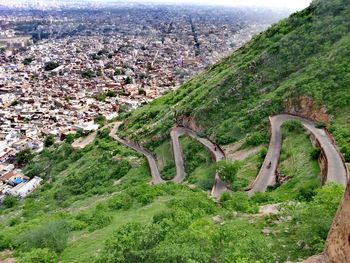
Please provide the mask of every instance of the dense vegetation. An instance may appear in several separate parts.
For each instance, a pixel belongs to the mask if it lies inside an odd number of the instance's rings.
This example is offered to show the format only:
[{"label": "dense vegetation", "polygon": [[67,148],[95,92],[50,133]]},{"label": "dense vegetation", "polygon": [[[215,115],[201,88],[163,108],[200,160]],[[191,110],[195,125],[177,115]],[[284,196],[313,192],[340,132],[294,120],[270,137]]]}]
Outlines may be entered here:
[{"label": "dense vegetation", "polygon": [[[306,9],[275,25],[229,57],[208,69],[205,73],[191,80],[181,88],[131,113],[124,113],[120,118],[126,118],[122,132],[135,140],[145,141],[156,154],[164,177],[169,179],[176,174],[168,138],[169,128],[183,117],[189,117],[202,127],[201,136],[208,135],[222,145],[244,139],[239,151],[259,147],[258,151],[239,161],[213,163],[207,151],[197,142],[185,137],[181,139],[189,186],[169,183],[154,186],[149,184],[150,177],[146,162],[142,156],[112,140],[108,135],[108,130],[99,131],[95,142],[82,150],[73,150],[70,145],[76,137],[70,135],[61,146],[49,138],[42,153],[35,156],[28,152],[22,152],[17,158],[25,164],[24,173],[31,177],[38,175],[44,179],[43,185],[26,199],[7,198],[0,210],[0,252],[0,260],[12,256],[20,262],[127,262],[274,262],[297,261],[322,251],[328,231],[344,189],[332,184],[321,187],[319,177],[318,155],[299,123],[290,122],[283,126],[283,144],[279,169],[284,180],[264,193],[258,193],[249,199],[244,190],[256,176],[265,156],[267,147],[267,116],[282,111],[285,99],[297,99],[301,95],[308,95],[318,107],[325,106],[334,119],[327,126],[335,137],[345,157],[349,159],[350,139],[349,118],[350,99],[348,90],[350,79],[346,69],[349,63],[349,6],[345,0],[323,1],[318,0]],[[218,170],[234,191],[224,194],[218,202],[208,197],[206,190],[211,189],[214,172]],[[259,207],[270,204],[278,207],[279,213],[266,215],[259,213]],[[115,94],[102,94],[104,99]],[[96,122],[106,122],[97,117]]]}]

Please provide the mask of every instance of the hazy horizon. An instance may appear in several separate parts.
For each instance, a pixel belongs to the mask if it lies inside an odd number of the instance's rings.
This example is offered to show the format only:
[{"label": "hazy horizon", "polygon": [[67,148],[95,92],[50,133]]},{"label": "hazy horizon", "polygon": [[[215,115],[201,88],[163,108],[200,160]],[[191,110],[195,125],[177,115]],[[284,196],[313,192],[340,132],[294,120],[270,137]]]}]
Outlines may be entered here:
[{"label": "hazy horizon", "polygon": [[80,0],[76,1],[70,0],[20,0],[12,0],[9,4],[9,0],[0,0],[0,5],[5,5],[12,4],[10,5],[25,4],[50,5],[60,4],[58,3],[80,4],[85,2],[87,3],[103,3],[110,4],[114,2],[117,3],[141,3],[178,4],[201,4],[217,6],[235,6],[244,7],[242,6],[250,7],[254,6],[259,7],[285,8],[288,9],[302,9],[307,7],[312,1],[310,0],[267,0],[263,1],[259,0],[218,0],[214,1],[210,0],[148,0]]}]

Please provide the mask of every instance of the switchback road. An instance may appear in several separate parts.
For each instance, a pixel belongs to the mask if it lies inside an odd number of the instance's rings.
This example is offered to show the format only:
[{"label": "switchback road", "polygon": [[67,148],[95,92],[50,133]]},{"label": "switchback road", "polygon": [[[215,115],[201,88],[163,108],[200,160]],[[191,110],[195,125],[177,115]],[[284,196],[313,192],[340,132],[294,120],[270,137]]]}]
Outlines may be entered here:
[{"label": "switchback road", "polygon": [[271,128],[271,137],[268,151],[266,157],[259,173],[249,192],[250,195],[256,192],[264,192],[268,186],[275,184],[275,172],[278,166],[282,142],[282,137],[281,126],[287,121],[293,120],[300,121],[306,130],[313,134],[320,144],[325,153],[328,165],[327,176],[326,181],[338,183],[345,186],[347,182],[347,171],[344,165],[344,163],[339,153],[329,137],[323,129],[318,129],[313,122],[303,118],[286,114],[280,114],[282,115],[277,115],[270,118]]}]

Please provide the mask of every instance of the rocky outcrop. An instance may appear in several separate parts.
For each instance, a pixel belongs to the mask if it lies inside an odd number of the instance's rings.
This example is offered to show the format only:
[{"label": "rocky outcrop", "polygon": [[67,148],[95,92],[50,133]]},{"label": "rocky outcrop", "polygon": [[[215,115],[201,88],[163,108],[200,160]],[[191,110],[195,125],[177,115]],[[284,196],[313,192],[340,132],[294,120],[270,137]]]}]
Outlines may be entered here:
[{"label": "rocky outcrop", "polygon": [[321,184],[324,185],[327,179],[328,165],[328,161],[325,152],[320,143],[314,135],[315,134],[310,133],[310,139],[312,143],[315,148],[320,149],[320,154],[318,159],[319,167],[320,165],[320,170]]},{"label": "rocky outcrop", "polygon": [[316,256],[310,258],[302,263],[349,263],[350,261],[350,181],[349,181],[343,198],[337,212],[332,225],[330,229],[326,243],[325,250],[323,254]]},{"label": "rocky outcrop", "polygon": [[329,262],[334,263],[346,263],[350,262],[350,182],[349,182],[346,189],[344,196],[331,227],[327,240],[325,251],[329,258]]},{"label": "rocky outcrop", "polygon": [[330,117],[327,113],[327,111],[325,107],[320,107],[316,104],[312,98],[306,96],[302,96],[296,99],[289,99],[285,101],[283,106],[286,113],[290,113],[291,114],[300,116],[314,121],[323,123],[328,124],[330,121]]},{"label": "rocky outcrop", "polygon": [[196,132],[200,132],[204,129],[199,125],[197,124],[193,117],[189,116],[178,116],[176,120],[177,125],[180,126],[187,128]]}]

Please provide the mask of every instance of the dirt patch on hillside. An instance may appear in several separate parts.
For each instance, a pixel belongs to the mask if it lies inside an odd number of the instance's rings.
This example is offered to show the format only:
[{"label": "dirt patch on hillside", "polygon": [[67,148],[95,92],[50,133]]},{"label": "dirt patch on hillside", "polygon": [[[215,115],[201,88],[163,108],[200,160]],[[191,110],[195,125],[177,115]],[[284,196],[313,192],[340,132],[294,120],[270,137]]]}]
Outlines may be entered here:
[{"label": "dirt patch on hillside", "polygon": [[222,149],[223,149],[227,160],[232,161],[236,161],[243,160],[250,156],[250,155],[258,153],[261,149],[261,147],[257,147],[253,148],[240,150],[241,145],[242,147],[243,142],[239,142],[235,143],[223,146]]}]

